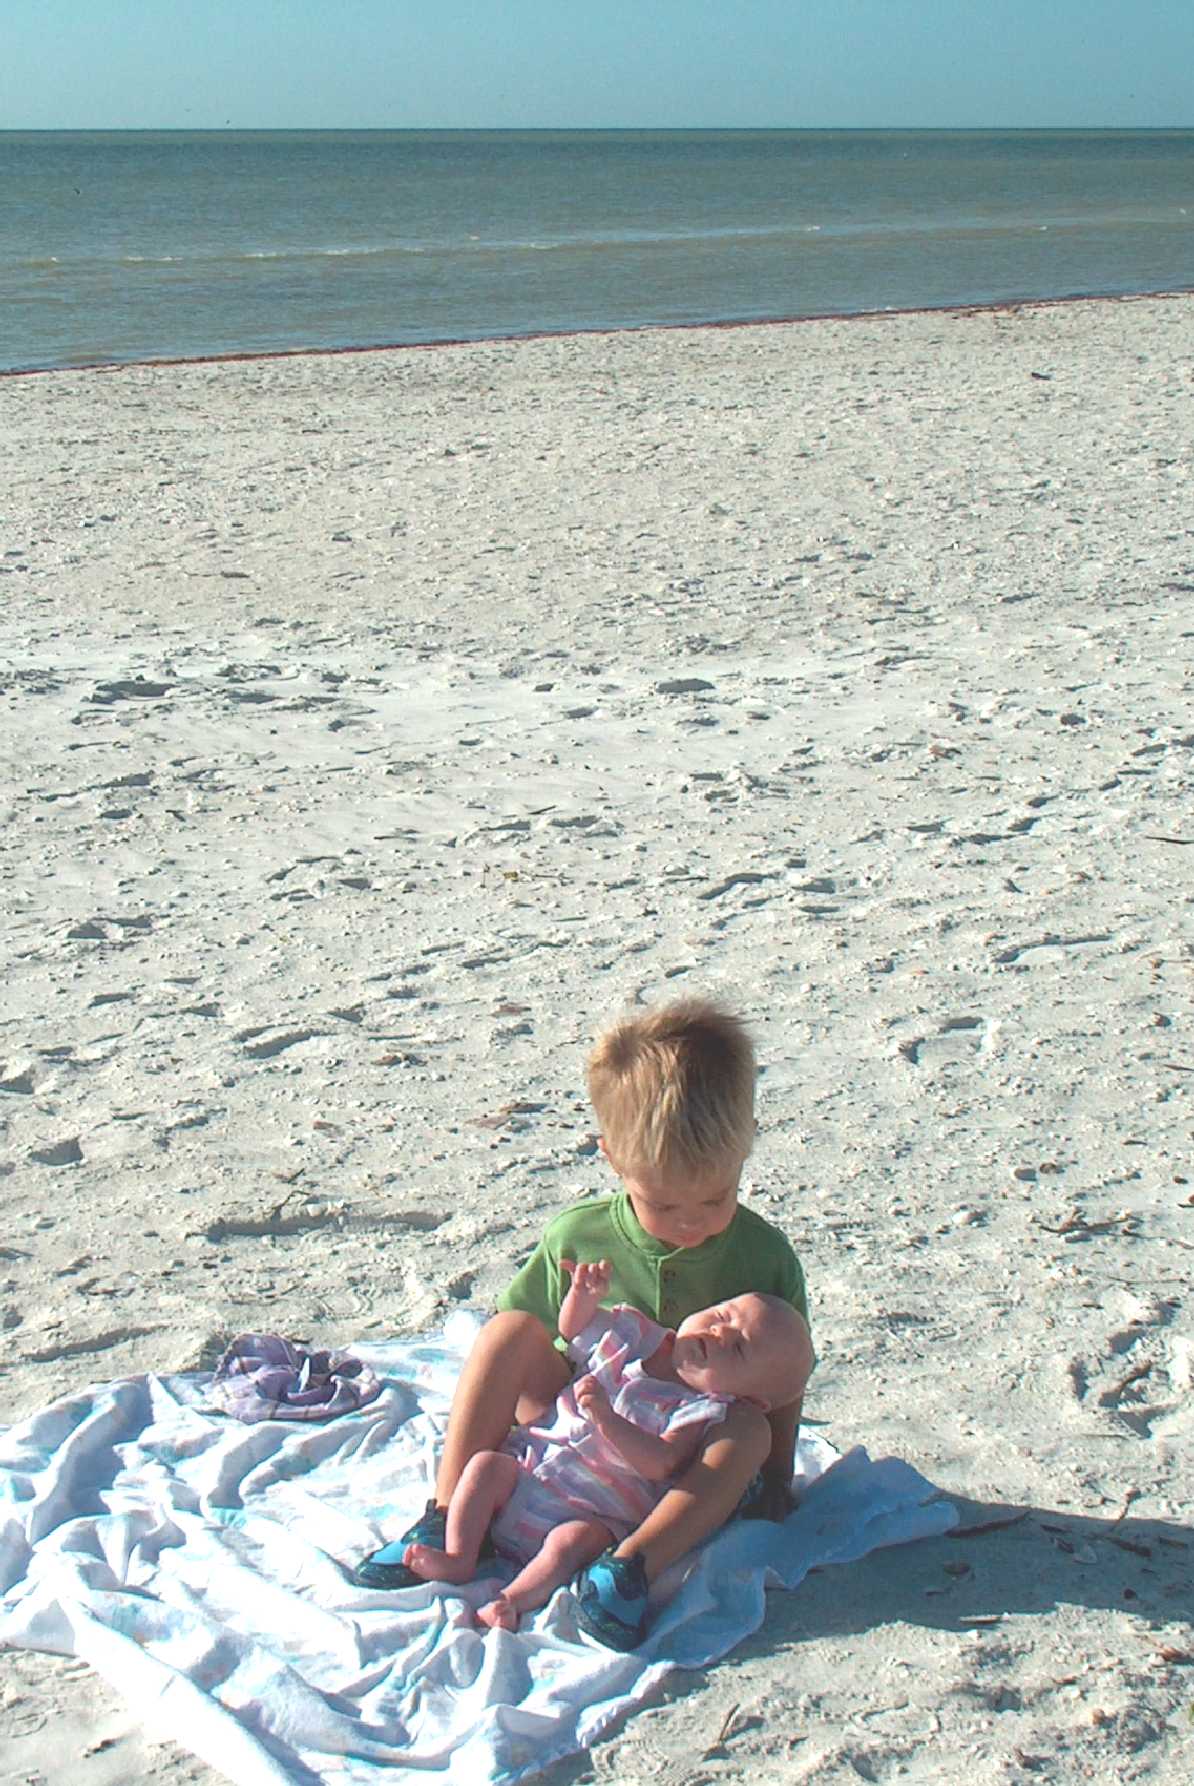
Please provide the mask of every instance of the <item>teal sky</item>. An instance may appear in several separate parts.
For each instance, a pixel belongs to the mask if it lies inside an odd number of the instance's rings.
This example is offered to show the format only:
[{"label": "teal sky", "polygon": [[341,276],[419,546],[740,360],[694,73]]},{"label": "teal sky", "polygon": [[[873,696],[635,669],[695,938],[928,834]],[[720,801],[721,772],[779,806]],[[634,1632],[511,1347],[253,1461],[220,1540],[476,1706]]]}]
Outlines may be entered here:
[{"label": "teal sky", "polygon": [[605,0],[587,7],[564,0],[0,0],[0,128],[112,128],[785,126],[806,127],[1118,127],[1194,125],[1194,0]]}]

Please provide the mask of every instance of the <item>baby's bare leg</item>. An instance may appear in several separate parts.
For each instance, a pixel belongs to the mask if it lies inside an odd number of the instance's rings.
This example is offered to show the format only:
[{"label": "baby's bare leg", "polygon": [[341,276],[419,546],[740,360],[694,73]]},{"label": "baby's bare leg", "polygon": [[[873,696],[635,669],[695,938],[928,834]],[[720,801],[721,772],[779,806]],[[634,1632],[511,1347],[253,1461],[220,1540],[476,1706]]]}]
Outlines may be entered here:
[{"label": "baby's bare leg", "polygon": [[512,1495],[520,1472],[516,1458],[491,1450],[477,1453],[465,1467],[450,1502],[446,1522],[446,1541],[444,1550],[417,1543],[409,1545],[403,1559],[407,1567],[424,1580],[460,1583],[469,1579],[475,1571],[480,1549],[493,1516]]},{"label": "baby's bare leg", "polygon": [[505,1589],[491,1602],[479,1609],[476,1616],[480,1624],[515,1630],[522,1615],[545,1605],[555,1590],[610,1546],[613,1537],[608,1527],[596,1520],[577,1519],[560,1524],[549,1534],[540,1550]]},{"label": "baby's bare leg", "polygon": [[569,1380],[569,1365],[553,1345],[547,1330],[535,1316],[507,1310],[492,1317],[481,1331],[462,1369],[450,1416],[436,1483],[436,1502],[446,1509],[468,1461],[480,1451],[498,1449],[516,1418],[525,1423],[546,1408]]}]

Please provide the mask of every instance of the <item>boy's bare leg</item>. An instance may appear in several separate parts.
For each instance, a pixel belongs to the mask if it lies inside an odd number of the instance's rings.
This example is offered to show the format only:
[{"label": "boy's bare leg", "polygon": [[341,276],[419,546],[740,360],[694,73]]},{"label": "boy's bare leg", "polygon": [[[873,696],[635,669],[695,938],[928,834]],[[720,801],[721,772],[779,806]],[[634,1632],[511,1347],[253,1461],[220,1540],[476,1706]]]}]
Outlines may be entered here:
[{"label": "boy's bare leg", "polygon": [[636,1530],[615,1549],[616,1557],[640,1556],[649,1582],[726,1522],[734,1512],[745,1490],[768,1456],[772,1437],[766,1417],[755,1407],[740,1403],[729,1412],[693,1463]]},{"label": "boy's bare leg", "polygon": [[494,1451],[481,1451],[469,1461],[451,1498],[447,1516],[445,1549],[418,1543],[408,1545],[403,1561],[422,1580],[461,1583],[474,1574],[481,1547],[494,1513],[509,1500],[519,1476],[519,1466],[516,1458]]},{"label": "boy's bare leg", "polygon": [[479,1622],[491,1627],[515,1630],[522,1615],[546,1604],[555,1589],[571,1579],[574,1574],[601,1554],[610,1544],[613,1534],[600,1521],[578,1519],[558,1525],[548,1536],[539,1552],[495,1599],[479,1609],[476,1616]]},{"label": "boy's bare leg", "polygon": [[496,1315],[483,1327],[462,1369],[452,1405],[436,1482],[436,1504],[446,1509],[468,1461],[479,1452],[498,1449],[515,1420],[525,1422],[540,1415],[570,1379],[568,1363],[555,1348],[545,1326],[534,1316],[509,1310]]}]

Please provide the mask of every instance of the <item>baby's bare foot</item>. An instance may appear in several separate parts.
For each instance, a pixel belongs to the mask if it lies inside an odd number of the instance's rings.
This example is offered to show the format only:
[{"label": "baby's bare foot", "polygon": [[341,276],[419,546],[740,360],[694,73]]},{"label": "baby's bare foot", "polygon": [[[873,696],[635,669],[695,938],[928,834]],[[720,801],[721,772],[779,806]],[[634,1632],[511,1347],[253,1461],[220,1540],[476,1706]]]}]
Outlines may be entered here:
[{"label": "baby's bare foot", "polygon": [[419,1543],[413,1543],[408,1546],[404,1556],[405,1565],[425,1581],[457,1584],[467,1581],[473,1573],[474,1565],[459,1557],[454,1557],[445,1551]]},{"label": "baby's bare foot", "polygon": [[517,1630],[519,1621],[519,1613],[504,1594],[499,1594],[494,1600],[479,1608],[475,1616],[479,1623],[494,1629]]}]

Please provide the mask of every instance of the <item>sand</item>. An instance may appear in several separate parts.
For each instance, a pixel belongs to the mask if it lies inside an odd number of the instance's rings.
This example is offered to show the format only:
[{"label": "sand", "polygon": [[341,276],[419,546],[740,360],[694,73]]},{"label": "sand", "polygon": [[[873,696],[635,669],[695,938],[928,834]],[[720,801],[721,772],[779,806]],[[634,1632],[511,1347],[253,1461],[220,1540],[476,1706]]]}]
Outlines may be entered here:
[{"label": "sand", "polygon": [[[971,1533],[882,1554],[773,1598],[758,1637],[547,1781],[1184,1781],[1194,1760],[1191,1487],[1194,991],[1194,512],[1190,420],[1194,297],[18,377],[0,381],[4,1010],[0,1035],[2,1419],[98,1378],[207,1365],[231,1332],[259,1326],[331,1341],[428,1329],[458,1306],[487,1309],[554,1209],[604,1183],[582,1086],[591,1035],[623,1005],[712,990],[749,1015],[765,1067],[746,1198],[788,1231],[806,1263],[821,1361],[806,1413],[833,1442],[906,1457],[961,1502]],[[13,1652],[0,1658],[0,1780],[49,1786],[216,1781],[181,1749],[158,1743],[81,1667]]]}]

